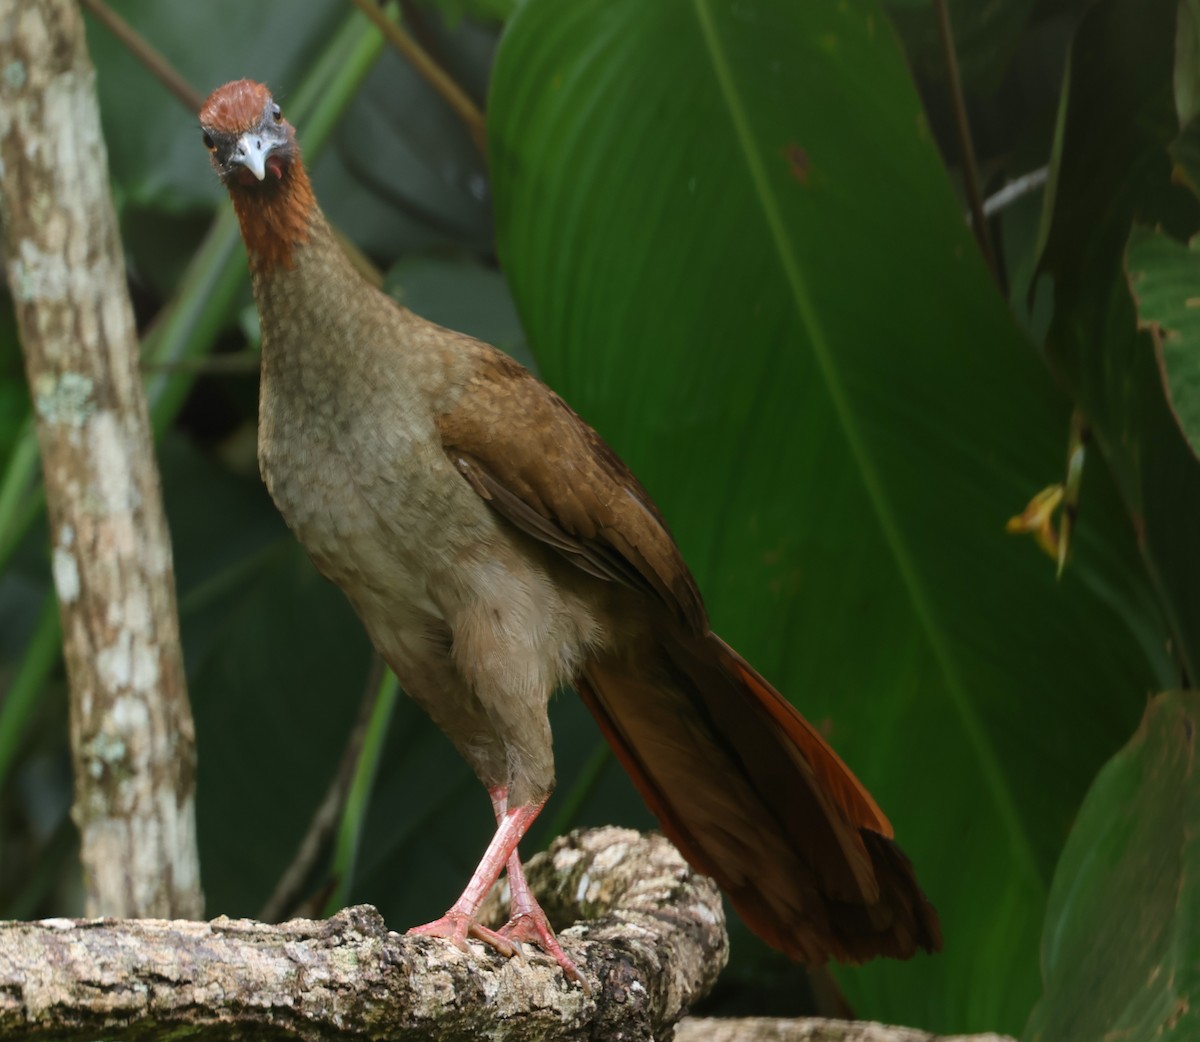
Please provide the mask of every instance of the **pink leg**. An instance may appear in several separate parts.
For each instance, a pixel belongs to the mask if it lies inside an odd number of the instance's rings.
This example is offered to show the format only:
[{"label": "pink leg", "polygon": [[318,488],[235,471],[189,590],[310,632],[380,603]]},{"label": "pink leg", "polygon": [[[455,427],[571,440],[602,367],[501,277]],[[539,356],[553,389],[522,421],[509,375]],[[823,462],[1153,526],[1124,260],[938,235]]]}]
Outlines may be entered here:
[{"label": "pink leg", "polygon": [[[529,889],[524,877],[523,870],[518,851],[514,850],[506,865],[509,880],[510,894],[510,908],[516,903],[518,890],[529,896]],[[488,791],[498,825],[507,811],[507,788],[499,787]]]},{"label": "pink leg", "polygon": [[510,957],[518,952],[513,944],[496,932],[484,927],[476,918],[479,907],[523,835],[540,810],[540,806],[525,806],[504,814],[490,843],[462,894],[441,919],[410,929],[408,933],[441,937],[449,940],[462,950],[467,951],[465,941],[468,936],[474,937],[491,945],[504,955]]},{"label": "pink leg", "polygon": [[[529,804],[508,810],[506,789],[490,790],[497,819],[497,829],[480,862],[462,894],[441,919],[410,929],[408,933],[446,938],[465,952],[467,938],[472,937],[485,942],[507,957],[519,954],[522,939],[538,944],[559,963],[567,977],[587,986],[582,976],[558,944],[542,910],[529,891],[517,853],[519,841],[536,818],[544,803]],[[476,917],[480,905],[506,865],[509,871],[512,918],[500,931],[493,931],[479,923]]]},{"label": "pink leg", "polygon": [[[519,949],[522,942],[535,944],[552,957],[562,968],[566,977],[579,983],[586,992],[591,991],[586,980],[560,946],[544,912],[533,896],[524,875],[518,852],[515,847],[506,864],[510,893],[510,920],[498,931]],[[507,791],[503,786],[489,791],[497,821],[500,822],[507,812]]]}]

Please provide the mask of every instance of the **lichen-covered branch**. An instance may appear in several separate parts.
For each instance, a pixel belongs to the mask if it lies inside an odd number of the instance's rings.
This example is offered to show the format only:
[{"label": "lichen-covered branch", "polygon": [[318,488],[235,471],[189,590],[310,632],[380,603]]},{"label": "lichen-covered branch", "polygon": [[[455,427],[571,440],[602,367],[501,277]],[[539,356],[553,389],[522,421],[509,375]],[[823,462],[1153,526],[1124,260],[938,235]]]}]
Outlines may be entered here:
[{"label": "lichen-covered branch", "polygon": [[73,813],[79,831],[90,914],[197,917],[202,911],[193,809],[194,731],[186,695],[175,605],[172,561],[138,364],[137,341],[109,181],[94,84],[81,18],[73,0],[0,0],[0,216],[6,264],[36,414],[50,522],[53,576],[60,606],[71,695],[70,723],[76,785]]},{"label": "lichen-covered branch", "polygon": [[590,982],[590,994],[566,981],[556,963],[531,949],[527,961],[507,960],[473,941],[465,954],[443,940],[390,933],[374,909],[356,906],[325,921],[296,920],[274,927],[247,920],[183,921],[50,920],[39,923],[0,923],[0,1039],[176,1038],[185,1027],[188,1039],[289,1038],[309,1040],[590,1039],[665,1039],[673,1023],[710,988],[726,961],[727,945],[720,895],[713,882],[695,873],[664,838],[611,828],[571,834],[531,861],[527,875],[549,911],[583,921],[559,934],[563,945]]},{"label": "lichen-covered branch", "polygon": [[777,1018],[746,1018],[726,1019],[686,1018],[678,1025],[673,1042],[1016,1042],[1007,1036],[992,1034],[941,1036],[918,1030],[865,1021],[851,1021],[816,1018],[783,1019]]}]

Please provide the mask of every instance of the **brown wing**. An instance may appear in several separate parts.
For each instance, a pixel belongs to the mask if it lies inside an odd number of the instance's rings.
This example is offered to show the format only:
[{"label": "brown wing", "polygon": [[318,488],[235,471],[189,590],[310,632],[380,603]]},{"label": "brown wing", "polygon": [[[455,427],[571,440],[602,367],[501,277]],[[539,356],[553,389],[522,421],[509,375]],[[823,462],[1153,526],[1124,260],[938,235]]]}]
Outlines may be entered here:
[{"label": "brown wing", "polygon": [[645,490],[615,453],[567,404],[515,361],[485,345],[466,340],[471,357],[466,387],[437,419],[445,451],[472,487],[512,524],[555,549],[586,572],[657,596],[677,619],[694,632],[705,632],[708,624],[700,595],[665,523]]}]

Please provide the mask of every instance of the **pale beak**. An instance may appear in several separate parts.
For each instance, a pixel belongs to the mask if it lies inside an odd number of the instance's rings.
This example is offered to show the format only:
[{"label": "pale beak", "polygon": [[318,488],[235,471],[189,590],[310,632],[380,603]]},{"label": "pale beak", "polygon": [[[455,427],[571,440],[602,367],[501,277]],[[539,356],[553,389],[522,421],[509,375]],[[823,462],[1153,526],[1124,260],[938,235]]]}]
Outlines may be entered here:
[{"label": "pale beak", "polygon": [[259,181],[264,180],[266,171],[265,161],[277,142],[259,132],[248,132],[240,137],[231,158],[232,162],[239,163],[252,172]]}]

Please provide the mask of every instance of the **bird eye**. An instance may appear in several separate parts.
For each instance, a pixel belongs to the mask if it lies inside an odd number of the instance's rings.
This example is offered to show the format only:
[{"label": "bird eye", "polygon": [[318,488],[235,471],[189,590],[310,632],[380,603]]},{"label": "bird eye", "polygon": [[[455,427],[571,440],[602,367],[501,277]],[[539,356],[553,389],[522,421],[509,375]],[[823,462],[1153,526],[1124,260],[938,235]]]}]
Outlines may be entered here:
[{"label": "bird eye", "polygon": [[211,135],[207,132],[204,132],[202,138],[204,146],[211,151],[215,149],[215,142]]},{"label": "bird eye", "polygon": [[282,121],[282,115],[280,106],[274,104],[272,111],[272,115],[275,122],[278,123]]}]

